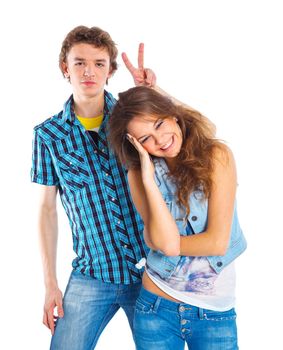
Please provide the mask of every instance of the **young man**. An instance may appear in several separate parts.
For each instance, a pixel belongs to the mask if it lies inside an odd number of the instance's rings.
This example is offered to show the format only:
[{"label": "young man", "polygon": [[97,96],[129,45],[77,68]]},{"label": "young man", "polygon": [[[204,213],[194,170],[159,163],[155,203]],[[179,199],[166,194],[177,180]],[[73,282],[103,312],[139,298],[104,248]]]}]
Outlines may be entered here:
[{"label": "young man", "polygon": [[[60,70],[73,87],[73,94],[65,104],[61,112],[34,128],[33,159],[31,175],[32,181],[41,184],[41,195],[39,225],[40,239],[46,291],[43,322],[52,332],[51,349],[82,350],[94,349],[100,334],[120,307],[125,311],[131,328],[135,301],[141,286],[141,272],[136,266],[140,259],[146,255],[147,249],[142,238],[143,223],[135,210],[131,200],[124,170],[109,149],[106,137],[108,119],[112,108],[116,101],[111,94],[104,90],[105,85],[117,68],[117,48],[108,33],[96,27],[89,28],[81,26],[75,28],[68,34],[63,42],[59,59]],[[73,270],[63,299],[56,279],[56,248],[58,232],[57,225],[56,197],[59,190],[63,206],[69,218],[73,239],[73,248],[76,254],[73,264]],[[139,44],[138,69],[132,65],[124,53],[123,58],[137,85],[155,86],[155,76],[152,71],[143,67],[143,45]],[[58,318],[53,314],[57,307]]]}]

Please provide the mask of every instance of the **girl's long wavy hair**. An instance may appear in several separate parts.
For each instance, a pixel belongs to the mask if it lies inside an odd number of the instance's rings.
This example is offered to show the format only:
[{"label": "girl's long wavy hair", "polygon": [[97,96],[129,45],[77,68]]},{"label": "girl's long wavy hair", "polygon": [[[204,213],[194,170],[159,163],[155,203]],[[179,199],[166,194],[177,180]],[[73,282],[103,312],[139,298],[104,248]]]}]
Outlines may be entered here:
[{"label": "girl's long wavy hair", "polygon": [[155,117],[158,119],[164,119],[170,117],[176,117],[184,139],[179,153],[176,158],[175,166],[170,168],[170,175],[176,185],[178,204],[185,206],[188,216],[190,209],[188,200],[191,193],[196,190],[200,190],[204,193],[204,198],[208,198],[212,187],[212,178],[214,151],[216,147],[225,150],[224,144],[215,138],[215,129],[214,124],[196,110],[173,103],[171,99],[148,87],[141,86],[132,88],[119,94],[119,99],[112,112],[108,125],[108,137],[111,146],[121,162],[128,168],[140,169],[140,162],[138,153],[131,143],[126,138],[128,123],[135,117]]}]

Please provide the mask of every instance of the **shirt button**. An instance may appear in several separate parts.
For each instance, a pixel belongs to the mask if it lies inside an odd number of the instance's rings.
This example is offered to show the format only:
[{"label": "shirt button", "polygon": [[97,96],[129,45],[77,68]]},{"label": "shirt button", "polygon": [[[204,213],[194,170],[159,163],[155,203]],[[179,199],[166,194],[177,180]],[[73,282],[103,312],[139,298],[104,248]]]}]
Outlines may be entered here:
[{"label": "shirt button", "polygon": [[224,264],[220,261],[218,261],[216,265],[219,267],[220,267]]},{"label": "shirt button", "polygon": [[115,200],[116,199],[112,197],[111,200],[112,201],[114,202]]},{"label": "shirt button", "polygon": [[119,219],[117,222],[118,225],[121,223]]},{"label": "shirt button", "polygon": [[179,309],[180,312],[184,312],[185,311],[185,307],[184,306],[180,306]]},{"label": "shirt button", "polygon": [[107,173],[105,173],[105,176],[109,176],[109,174]]},{"label": "shirt button", "polygon": [[181,324],[184,325],[187,323],[187,319],[186,321],[185,319],[181,321]]},{"label": "shirt button", "polygon": [[128,245],[126,244],[125,243],[123,247],[126,249],[128,248]]},{"label": "shirt button", "polygon": [[192,221],[196,221],[197,220],[197,216],[192,216]]}]

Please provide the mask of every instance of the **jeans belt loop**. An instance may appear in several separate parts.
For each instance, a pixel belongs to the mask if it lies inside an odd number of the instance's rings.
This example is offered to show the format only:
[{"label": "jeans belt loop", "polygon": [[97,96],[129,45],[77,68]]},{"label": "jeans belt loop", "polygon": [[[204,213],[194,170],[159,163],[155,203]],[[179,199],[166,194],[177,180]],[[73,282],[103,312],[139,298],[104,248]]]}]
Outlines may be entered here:
[{"label": "jeans belt loop", "polygon": [[205,316],[204,312],[205,311],[201,308],[199,308],[199,319],[202,320],[204,319],[204,314]]},{"label": "jeans belt loop", "polygon": [[161,301],[161,297],[157,297],[155,302],[154,302],[152,310],[153,312],[157,312],[159,305]]}]

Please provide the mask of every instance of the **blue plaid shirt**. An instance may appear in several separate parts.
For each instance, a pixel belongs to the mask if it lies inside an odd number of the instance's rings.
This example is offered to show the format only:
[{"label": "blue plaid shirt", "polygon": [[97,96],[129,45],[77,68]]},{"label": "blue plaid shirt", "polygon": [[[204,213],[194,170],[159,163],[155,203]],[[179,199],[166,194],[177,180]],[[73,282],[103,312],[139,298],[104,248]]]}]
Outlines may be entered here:
[{"label": "blue plaid shirt", "polygon": [[118,163],[113,153],[109,150],[106,135],[106,126],[110,111],[116,101],[111,94],[105,91],[104,118],[103,122],[98,133],[97,143],[94,142],[90,134],[81,124],[75,116],[73,109],[73,96],[66,102],[62,111],[34,128],[33,152],[31,176],[32,181],[43,185],[58,186],[62,203],[69,219],[73,238],[73,248],[77,256],[73,262],[73,268],[84,274],[107,282],[128,284],[140,281],[141,272],[134,266],[148,251],[142,237],[143,224],[132,203],[127,182],[126,172]]}]

